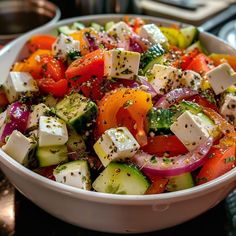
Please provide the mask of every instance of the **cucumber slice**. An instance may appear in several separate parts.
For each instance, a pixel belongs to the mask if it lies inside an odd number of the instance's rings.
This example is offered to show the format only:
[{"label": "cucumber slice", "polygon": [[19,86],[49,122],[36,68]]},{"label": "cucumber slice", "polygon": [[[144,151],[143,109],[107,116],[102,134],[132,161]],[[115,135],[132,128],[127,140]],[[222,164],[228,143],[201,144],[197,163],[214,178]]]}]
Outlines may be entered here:
[{"label": "cucumber slice", "polygon": [[83,23],[79,22],[74,22],[71,27],[72,30],[77,30],[75,31],[80,30],[85,28],[85,25]]},{"label": "cucumber slice", "polygon": [[198,37],[198,34],[199,32],[197,28],[193,26],[189,26],[189,27],[182,28],[180,31],[185,38],[185,47],[187,47],[191,45]]},{"label": "cucumber slice", "polygon": [[108,31],[115,23],[112,21],[108,22],[105,24],[105,31]]},{"label": "cucumber slice", "polygon": [[36,153],[37,160],[38,158],[39,167],[44,167],[59,164],[63,162],[67,162],[68,160],[68,158],[67,153],[68,153],[66,145],[62,145],[60,146],[56,146],[38,147]]},{"label": "cucumber slice", "polygon": [[71,152],[81,153],[85,152],[86,148],[85,142],[84,141],[81,135],[80,135],[75,132],[75,131],[76,130],[70,129],[68,133],[68,136],[67,147],[70,153]]},{"label": "cucumber slice", "polygon": [[97,107],[95,103],[83,96],[77,93],[71,93],[71,94],[65,97],[57,104],[55,109],[56,115],[66,122],[69,125],[73,126],[78,133],[83,133],[83,131],[90,129],[91,124],[92,126],[92,122],[96,117],[97,111]]},{"label": "cucumber slice", "polygon": [[194,182],[191,173],[187,172],[177,176],[173,176],[168,178],[168,184],[166,186],[166,190],[169,192],[177,191],[190,188],[194,186]]},{"label": "cucumber slice", "polygon": [[99,32],[100,31],[102,31],[104,29],[103,26],[100,25],[100,24],[93,22],[92,21],[91,26],[92,28]]},{"label": "cucumber slice", "polygon": [[74,33],[76,30],[73,30],[67,26],[62,26],[58,28],[59,33],[61,33],[67,35]]},{"label": "cucumber slice", "polygon": [[203,54],[208,54],[207,50],[205,48],[200,41],[198,41],[196,42],[190,46],[186,49],[186,53],[188,53],[194,50],[194,49],[198,49],[199,51],[205,53]]},{"label": "cucumber slice", "polygon": [[93,187],[95,191],[99,192],[115,194],[121,194],[140,195],[144,194],[150,185],[148,180],[146,178],[136,167],[121,163],[116,163],[114,162],[109,164],[106,168],[100,175],[93,183]]},{"label": "cucumber slice", "polygon": [[192,112],[190,113],[197,114],[202,111],[202,108],[196,103],[189,101],[183,101],[179,104],[180,106],[183,110],[188,110]]},{"label": "cucumber slice", "polygon": [[91,181],[90,172],[88,164],[86,160],[78,160],[63,164],[55,168],[53,172],[56,181],[62,183],[72,186],[82,189],[89,190],[91,189]]}]

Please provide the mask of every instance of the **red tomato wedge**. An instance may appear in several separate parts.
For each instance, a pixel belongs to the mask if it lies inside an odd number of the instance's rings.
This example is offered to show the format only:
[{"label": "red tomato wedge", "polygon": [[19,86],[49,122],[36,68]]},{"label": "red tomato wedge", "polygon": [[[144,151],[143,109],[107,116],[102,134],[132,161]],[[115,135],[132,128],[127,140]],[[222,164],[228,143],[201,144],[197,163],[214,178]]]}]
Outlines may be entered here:
[{"label": "red tomato wedge", "polygon": [[52,48],[53,43],[56,41],[56,37],[49,35],[34,35],[36,36],[32,36],[30,40],[28,41],[27,46],[29,48],[30,52],[34,52],[39,49],[51,50]]},{"label": "red tomato wedge", "polygon": [[81,58],[78,59],[73,62],[72,63],[66,71],[66,77],[70,83],[72,88],[78,88],[78,86],[92,78],[96,78],[101,79],[104,75],[104,50],[100,49],[97,50],[87,54]]},{"label": "red tomato wedge", "polygon": [[65,78],[65,68],[64,64],[60,61],[56,59],[51,56],[46,55],[41,57],[42,69],[42,73],[43,77],[50,78],[51,78],[55,81],[58,81]]},{"label": "red tomato wedge", "polygon": [[198,49],[194,49],[194,50],[182,56],[181,61],[181,68],[182,70],[186,70],[194,58],[199,54],[199,50]]},{"label": "red tomato wedge", "polygon": [[202,75],[203,75],[210,70],[211,70],[213,63],[211,59],[204,54],[202,52],[195,57],[193,59],[189,65],[187,66],[186,70],[192,70]]},{"label": "red tomato wedge", "polygon": [[197,177],[198,183],[198,184],[202,184],[209,181],[214,179],[224,174],[234,168],[235,164],[235,143],[234,145],[227,147],[218,147],[216,146],[212,147],[208,155],[208,159],[207,160],[201,169]]},{"label": "red tomato wedge", "polygon": [[163,193],[165,190],[165,188],[168,182],[168,179],[163,177],[155,176],[151,176],[153,177],[150,177],[152,183],[150,187],[148,189],[145,194],[154,194]]},{"label": "red tomato wedge", "polygon": [[142,150],[150,154],[154,154],[158,156],[163,156],[164,153],[168,153],[171,156],[175,156],[180,154],[184,154],[188,152],[188,151],[186,148],[178,138],[174,135],[158,135],[160,136],[148,137],[148,143],[143,148],[142,146]]},{"label": "red tomato wedge", "polygon": [[63,97],[68,91],[68,81],[66,79],[62,79],[57,81],[55,81],[51,78],[44,78],[37,81],[40,90],[45,93],[49,93],[56,97]]}]

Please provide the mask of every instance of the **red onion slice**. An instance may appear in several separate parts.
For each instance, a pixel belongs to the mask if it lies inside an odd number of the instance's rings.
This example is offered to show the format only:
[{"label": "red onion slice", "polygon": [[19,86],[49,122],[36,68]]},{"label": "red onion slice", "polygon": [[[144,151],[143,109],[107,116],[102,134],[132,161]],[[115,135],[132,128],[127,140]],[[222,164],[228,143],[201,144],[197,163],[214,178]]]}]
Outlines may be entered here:
[{"label": "red onion slice", "polygon": [[203,165],[206,159],[206,156],[210,149],[213,143],[213,138],[209,137],[206,141],[202,143],[194,150],[186,154],[168,158],[157,157],[153,155],[148,154],[144,152],[138,153],[135,155],[132,161],[140,167],[143,172],[149,175],[166,176],[173,176],[188,172],[194,171],[196,169],[200,166]]},{"label": "red onion slice", "polygon": [[184,99],[186,99],[193,96],[198,94],[198,92],[194,90],[187,88],[178,88],[169,92],[161,97],[154,106],[154,107],[161,108],[168,108],[178,102]]},{"label": "red onion slice", "polygon": [[156,90],[155,90],[151,84],[145,79],[146,78],[142,76],[138,76],[137,78],[138,82],[142,85],[145,86],[144,90],[149,93],[150,93],[152,97],[155,97],[157,94]]},{"label": "red onion slice", "polygon": [[22,104],[19,102],[15,102],[9,106],[6,112],[7,112],[7,116],[8,122],[7,122],[1,127],[0,134],[0,140],[2,143],[6,143],[5,142],[6,137],[10,135],[14,130],[18,130],[23,133],[26,131],[27,124],[29,115],[30,113],[27,108],[26,105]]}]

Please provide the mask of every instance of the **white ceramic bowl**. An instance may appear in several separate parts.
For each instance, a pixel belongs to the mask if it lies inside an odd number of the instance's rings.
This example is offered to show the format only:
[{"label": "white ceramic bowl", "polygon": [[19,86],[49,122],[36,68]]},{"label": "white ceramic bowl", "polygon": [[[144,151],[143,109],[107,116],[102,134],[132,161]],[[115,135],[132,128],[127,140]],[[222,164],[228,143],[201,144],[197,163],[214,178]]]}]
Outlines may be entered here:
[{"label": "white ceramic bowl", "polygon": [[[236,186],[236,168],[224,175],[206,184],[189,189],[176,192],[153,195],[136,196],[128,195],[115,195],[93,192],[82,190],[49,180],[27,169],[15,161],[0,149],[0,167],[12,183],[20,192],[37,205],[52,215],[72,224],[86,228],[101,231],[115,233],[137,233],[153,231],[173,226],[186,221],[204,212],[214,206],[226,197]],[[85,23],[93,21],[100,23],[112,20],[117,21],[121,19],[122,15],[96,15],[98,16],[81,17],[62,21],[52,26],[47,26],[39,28],[19,38],[8,45],[0,52],[0,68],[1,78],[6,78],[12,64],[17,58],[22,46],[32,34],[47,33],[51,31],[59,26],[71,23],[75,21],[81,21]],[[236,50],[217,38],[209,34],[201,32],[200,36],[201,40],[209,51],[221,53],[236,54]],[[142,17],[146,20],[165,25],[173,22],[151,17]]]}]

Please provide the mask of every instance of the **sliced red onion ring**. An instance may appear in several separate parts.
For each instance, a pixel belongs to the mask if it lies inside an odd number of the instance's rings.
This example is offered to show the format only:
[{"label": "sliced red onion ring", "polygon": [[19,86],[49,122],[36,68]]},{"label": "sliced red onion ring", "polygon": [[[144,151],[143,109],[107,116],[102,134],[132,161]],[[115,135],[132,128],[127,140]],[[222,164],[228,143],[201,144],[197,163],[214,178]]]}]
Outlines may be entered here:
[{"label": "sliced red onion ring", "polygon": [[28,119],[30,113],[27,108],[26,105],[19,103],[21,102],[16,102],[11,105],[8,108],[6,112],[6,114],[8,121],[1,127],[0,134],[0,140],[2,143],[6,143],[5,142],[6,137],[10,135],[14,130],[20,130],[23,134],[26,130]]},{"label": "sliced red onion ring", "polygon": [[193,96],[197,94],[198,94],[198,92],[189,88],[178,88],[169,92],[161,97],[154,106],[154,107],[161,108],[168,108],[178,102],[182,100]]},{"label": "sliced red onion ring", "polygon": [[154,97],[158,94],[157,93],[151,84],[147,81],[145,77],[141,76],[138,76],[137,79],[140,84],[144,86],[146,86],[142,89],[144,90],[151,94],[152,97]]},{"label": "sliced red onion ring", "polygon": [[136,164],[140,167],[143,172],[150,175],[165,176],[173,176],[188,172],[194,171],[196,169],[200,166],[203,165],[206,159],[206,156],[210,149],[213,143],[213,138],[209,137],[206,141],[202,143],[194,150],[184,155],[180,155],[175,157],[166,158],[158,157],[148,154],[144,152],[137,153],[132,160]]}]

